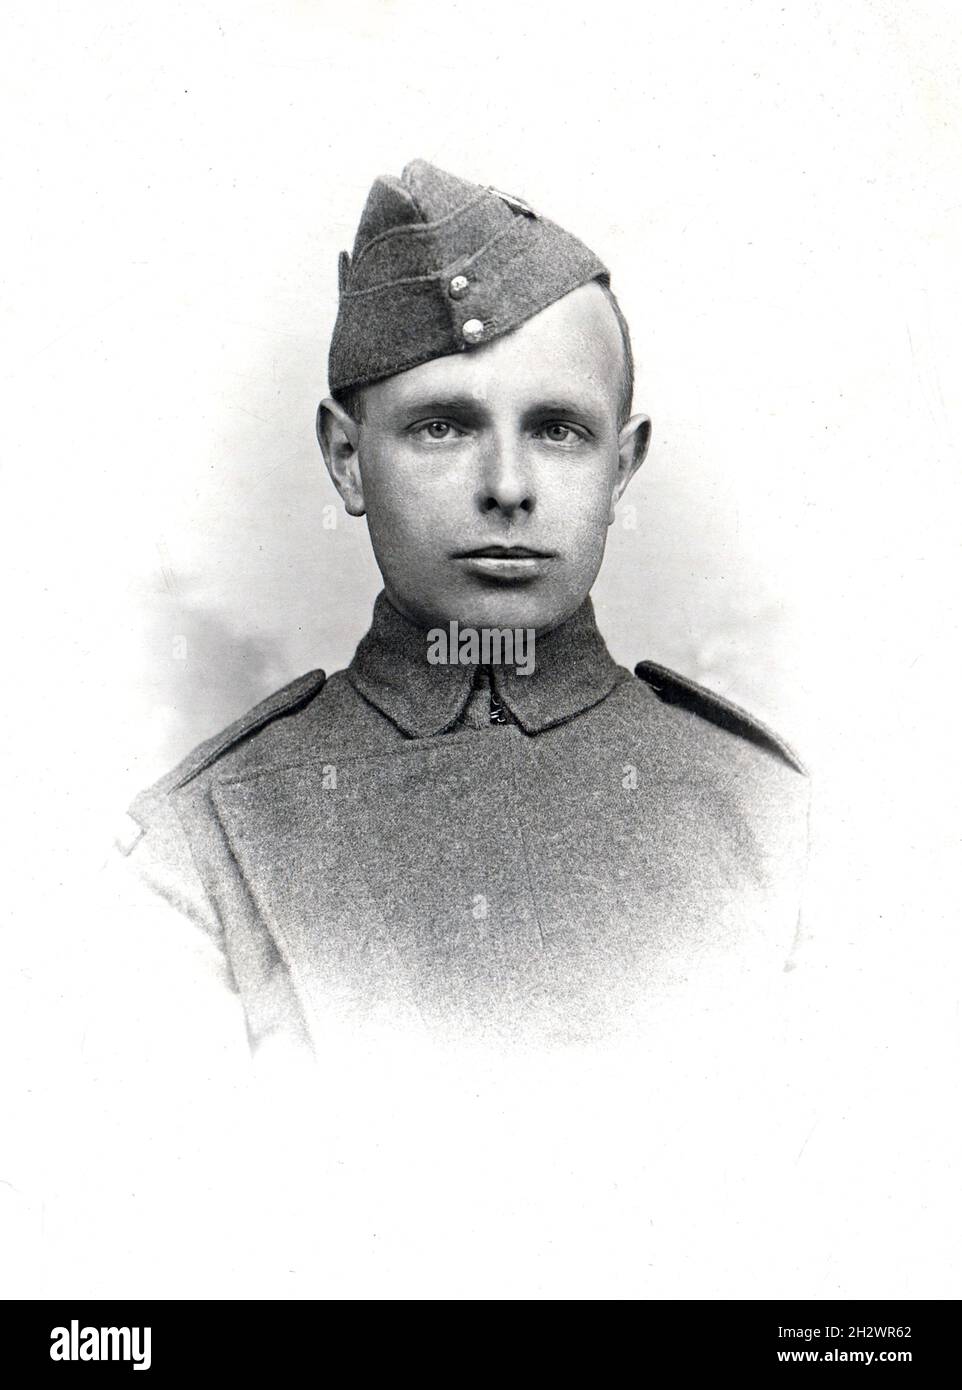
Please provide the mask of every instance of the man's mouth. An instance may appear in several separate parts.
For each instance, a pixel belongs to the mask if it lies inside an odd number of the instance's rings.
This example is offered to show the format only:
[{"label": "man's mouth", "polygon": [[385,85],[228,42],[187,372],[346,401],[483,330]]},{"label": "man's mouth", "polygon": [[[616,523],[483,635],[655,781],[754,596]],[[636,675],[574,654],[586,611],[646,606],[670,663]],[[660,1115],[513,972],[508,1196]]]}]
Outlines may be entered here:
[{"label": "man's mouth", "polygon": [[525,546],[494,544],[454,553],[454,558],[481,583],[503,585],[533,582],[542,576],[556,557],[556,553]]},{"label": "man's mouth", "polygon": [[543,559],[552,558],[556,552],[538,550],[523,546],[508,546],[496,544],[463,551],[455,552],[455,558],[468,559],[472,558],[509,559]]}]

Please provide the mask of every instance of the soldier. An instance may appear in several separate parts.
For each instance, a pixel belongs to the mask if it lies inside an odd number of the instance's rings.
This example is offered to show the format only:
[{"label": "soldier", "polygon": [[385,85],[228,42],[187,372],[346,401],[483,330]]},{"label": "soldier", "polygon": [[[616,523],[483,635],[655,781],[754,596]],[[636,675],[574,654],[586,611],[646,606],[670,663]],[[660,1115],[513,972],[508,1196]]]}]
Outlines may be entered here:
[{"label": "soldier", "polygon": [[768,729],[717,695],[650,661],[630,671],[614,663],[597,628],[590,596],[618,501],[648,451],[650,420],[632,412],[633,369],[629,334],[601,261],[578,240],[518,199],[415,161],[401,175],[374,181],[350,256],[340,255],[340,306],[329,355],[330,396],[319,405],[317,431],[327,468],[349,515],[365,516],[383,584],[368,631],[346,671],[307,673],[209,741],[134,803],[130,861],[186,920],[242,1011],[252,1047],[292,1034],[322,1048],[335,1027],[382,1023],[441,1035],[576,1041],[626,1029],[676,990],[717,989],[719,980],[766,978],[781,969],[793,944],[804,846],[807,782],[793,753]]}]

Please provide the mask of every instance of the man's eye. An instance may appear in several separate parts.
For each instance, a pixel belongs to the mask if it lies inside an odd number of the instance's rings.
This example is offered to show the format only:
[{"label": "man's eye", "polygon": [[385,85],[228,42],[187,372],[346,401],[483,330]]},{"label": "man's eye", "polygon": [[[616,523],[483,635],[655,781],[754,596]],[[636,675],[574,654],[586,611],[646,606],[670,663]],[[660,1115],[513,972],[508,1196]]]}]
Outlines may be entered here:
[{"label": "man's eye", "polygon": [[562,444],[572,443],[583,437],[574,427],[561,421],[549,421],[539,427],[539,432],[548,442]]},{"label": "man's eye", "polygon": [[441,419],[435,419],[426,421],[415,427],[414,433],[434,441],[443,441],[455,437],[457,433],[455,426],[449,421]]}]

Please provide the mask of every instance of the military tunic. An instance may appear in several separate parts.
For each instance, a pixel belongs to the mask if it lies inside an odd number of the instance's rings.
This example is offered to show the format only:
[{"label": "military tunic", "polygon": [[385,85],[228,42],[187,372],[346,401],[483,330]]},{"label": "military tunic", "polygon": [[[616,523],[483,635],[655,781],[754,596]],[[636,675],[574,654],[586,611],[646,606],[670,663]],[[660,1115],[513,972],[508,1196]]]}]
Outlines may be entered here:
[{"label": "military tunic", "polygon": [[131,808],[140,828],[130,862],[204,934],[223,962],[225,985],[238,993],[253,1046],[282,1033],[309,1039],[317,1050],[339,1027],[380,1022],[463,1038],[480,1034],[571,1042],[623,1029],[677,989],[730,990],[733,981],[763,981],[783,968],[795,934],[805,843],[807,781],[789,749],[741,711],[660,667],[642,664],[637,675],[613,662],[596,625],[590,599],[562,626],[538,640],[534,673],[426,663],[426,635],[379,595],[370,630],[345,672],[303,676],[197,751]]}]

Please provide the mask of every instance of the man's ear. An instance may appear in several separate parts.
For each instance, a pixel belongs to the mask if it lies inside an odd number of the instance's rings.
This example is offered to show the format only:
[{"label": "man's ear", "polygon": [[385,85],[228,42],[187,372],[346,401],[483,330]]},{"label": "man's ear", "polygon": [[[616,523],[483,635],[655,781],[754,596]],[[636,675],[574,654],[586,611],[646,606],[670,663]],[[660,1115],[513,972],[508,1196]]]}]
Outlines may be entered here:
[{"label": "man's ear", "polygon": [[316,420],[316,432],[327,469],[349,515],[364,516],[365,508],[358,453],[359,425],[337,401],[327,398],[319,404]]},{"label": "man's ear", "polygon": [[609,516],[609,526],[614,522],[616,506],[632,478],[643,462],[648,451],[651,437],[651,420],[647,415],[638,414],[631,417],[619,433],[619,461],[618,472],[612,494]]}]

